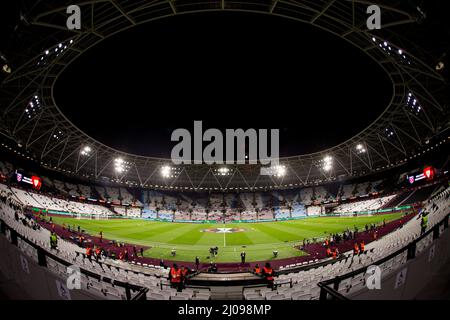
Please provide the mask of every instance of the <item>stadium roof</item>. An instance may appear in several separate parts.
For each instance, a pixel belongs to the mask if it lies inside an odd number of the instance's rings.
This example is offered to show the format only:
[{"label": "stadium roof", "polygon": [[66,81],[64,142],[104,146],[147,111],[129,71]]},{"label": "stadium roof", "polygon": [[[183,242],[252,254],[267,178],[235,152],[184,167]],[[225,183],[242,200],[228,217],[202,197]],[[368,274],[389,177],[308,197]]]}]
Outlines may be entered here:
[{"label": "stadium roof", "polygon": [[[0,89],[0,131],[5,138],[5,144],[18,148],[19,152],[48,168],[91,179],[106,179],[114,182],[158,188],[172,188],[190,190],[227,190],[298,186],[335,180],[341,177],[364,175],[401,165],[411,158],[433,138],[448,127],[448,87],[442,74],[435,67],[439,57],[427,53],[416,45],[414,36],[421,27],[419,23],[424,17],[421,12],[400,1],[394,5],[391,1],[376,1],[383,11],[382,29],[370,31],[366,26],[368,2],[364,1],[243,1],[202,1],[169,0],[145,2],[118,0],[114,1],[99,0],[78,2],[83,14],[82,30],[70,31],[66,28],[67,7],[77,3],[72,1],[62,1],[57,5],[39,1],[23,16],[24,26],[19,26],[20,41],[6,52],[13,71],[2,81]],[[260,165],[228,165],[225,171],[222,165],[188,165],[174,166],[169,159],[154,158],[125,153],[107,146],[88,135],[70,122],[57,105],[54,98],[54,86],[58,78],[70,64],[87,50],[115,34],[144,23],[174,15],[222,10],[239,11],[274,15],[313,25],[350,43],[367,54],[385,71],[393,85],[393,94],[389,105],[378,119],[354,137],[334,147],[311,154],[282,158],[280,171],[271,176],[260,176]]]}]

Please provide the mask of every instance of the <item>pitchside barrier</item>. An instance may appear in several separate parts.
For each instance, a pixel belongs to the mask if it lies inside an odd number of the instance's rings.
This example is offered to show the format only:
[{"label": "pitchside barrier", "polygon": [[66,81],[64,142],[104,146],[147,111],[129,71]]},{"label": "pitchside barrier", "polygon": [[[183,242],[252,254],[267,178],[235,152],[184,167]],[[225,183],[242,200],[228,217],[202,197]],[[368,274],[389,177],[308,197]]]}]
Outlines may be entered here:
[{"label": "pitchside barrier", "polygon": [[[321,289],[320,296],[320,300],[377,299],[413,299],[420,292],[433,276],[438,275],[442,268],[450,259],[450,233],[448,229],[450,213],[438,223],[422,235],[397,251],[373,263],[372,266],[380,266],[388,262],[393,262],[395,258],[406,252],[406,263],[397,270],[392,271],[386,276],[382,275],[380,289],[370,289],[366,286],[356,292],[346,295],[340,288],[340,284],[345,280],[354,278],[360,276],[366,276],[367,271],[370,266],[363,267],[359,269],[320,283],[318,285]],[[431,243],[423,250],[418,255],[416,249],[423,241],[426,242],[428,237],[432,234],[433,235]]]},{"label": "pitchside barrier", "polygon": [[[86,290],[67,290],[67,278],[59,276],[50,270],[47,263],[48,259],[51,259],[62,265],[67,269],[73,266],[69,262],[47,251],[26,238],[7,225],[4,221],[0,219],[0,250],[2,253],[2,259],[0,259],[0,270],[10,283],[15,283],[32,299],[84,300],[89,299],[101,299],[103,298]],[[120,281],[99,275],[88,270],[80,268],[80,273],[90,278],[109,285],[122,288],[125,293],[124,299],[129,300],[146,300],[146,296],[147,288]],[[18,238],[33,248],[37,253],[37,261],[31,257],[23,253],[18,246]],[[66,276],[71,276],[68,272]]]}]

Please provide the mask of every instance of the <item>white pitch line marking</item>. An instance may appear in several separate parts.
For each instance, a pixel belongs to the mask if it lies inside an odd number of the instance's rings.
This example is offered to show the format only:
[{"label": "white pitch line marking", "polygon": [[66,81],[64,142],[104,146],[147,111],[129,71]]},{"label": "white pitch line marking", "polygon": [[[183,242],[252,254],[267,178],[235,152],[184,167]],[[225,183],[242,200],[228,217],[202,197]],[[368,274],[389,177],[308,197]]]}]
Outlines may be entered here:
[{"label": "white pitch line marking", "polygon": [[224,238],[224,247],[226,247],[226,232],[223,232]]}]

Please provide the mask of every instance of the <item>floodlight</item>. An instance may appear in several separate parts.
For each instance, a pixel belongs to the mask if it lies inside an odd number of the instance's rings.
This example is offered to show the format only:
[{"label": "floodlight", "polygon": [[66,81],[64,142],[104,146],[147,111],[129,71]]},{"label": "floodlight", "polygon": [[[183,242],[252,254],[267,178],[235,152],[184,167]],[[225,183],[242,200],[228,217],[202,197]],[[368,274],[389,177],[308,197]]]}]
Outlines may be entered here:
[{"label": "floodlight", "polygon": [[161,169],[161,173],[164,178],[166,178],[170,177],[171,169],[169,166],[163,166]]}]

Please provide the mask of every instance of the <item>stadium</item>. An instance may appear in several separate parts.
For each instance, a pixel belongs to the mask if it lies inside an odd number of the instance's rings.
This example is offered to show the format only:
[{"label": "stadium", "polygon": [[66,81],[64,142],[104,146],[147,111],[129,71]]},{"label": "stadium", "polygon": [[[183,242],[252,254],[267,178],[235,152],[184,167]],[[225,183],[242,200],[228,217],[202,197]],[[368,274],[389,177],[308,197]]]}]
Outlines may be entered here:
[{"label": "stadium", "polygon": [[[327,0],[158,0],[152,1],[92,0],[88,1],[19,1],[6,11],[5,42],[1,45],[0,120],[0,297],[7,299],[82,300],[325,300],[448,299],[448,283],[450,194],[449,169],[448,23],[438,4],[421,5],[419,1],[372,1],[381,13],[381,28],[369,28],[370,12],[367,1]],[[258,107],[251,110],[247,102],[235,102],[225,80],[213,78],[196,64],[204,60],[225,65],[221,70],[205,63],[206,71],[219,74],[237,63],[225,35],[231,20],[239,32],[249,24],[274,23],[274,28],[304,28],[301,52],[315,49],[309,58],[294,56],[305,74],[319,74],[320,87],[309,96],[306,82],[315,82],[307,75],[287,91],[301,91],[309,105],[293,113],[283,112],[285,105],[299,108],[273,92],[292,82],[287,78],[269,79],[255,71],[261,68],[291,68],[288,53],[282,52],[252,69],[254,85],[242,82],[248,75],[234,74],[258,59],[253,55],[230,71],[243,93],[248,93]],[[281,150],[274,166],[252,156],[268,146],[262,147],[270,131],[247,129],[242,145],[214,152],[215,162],[205,161],[211,138],[226,130],[207,129],[211,123],[221,128],[281,127]],[[217,32],[217,43],[226,42],[227,54],[221,56],[212,44],[203,44],[208,53],[188,53],[198,40],[185,40],[209,22],[208,32]],[[177,140],[166,133],[179,126],[193,128],[193,136],[183,154],[187,161],[166,154]],[[178,69],[207,79],[200,83],[173,75]],[[239,45],[245,57],[245,43],[257,45],[244,35]],[[185,41],[182,51],[173,53],[176,40]],[[263,37],[282,38],[277,32],[262,31]],[[207,119],[199,136],[196,127],[202,117]],[[129,88],[139,90],[140,98],[130,97]],[[220,161],[231,150],[233,161]],[[261,126],[254,110],[264,113]],[[336,72],[333,88],[325,86]],[[168,46],[157,60],[154,52]],[[327,121],[327,102],[333,110]],[[338,59],[340,49],[350,54]],[[339,105],[355,103],[349,110]],[[198,103],[197,109],[183,105]],[[183,102],[182,112],[174,107]],[[259,111],[264,102],[271,106]],[[308,43],[308,35],[318,43]],[[336,56],[329,66],[328,56]],[[242,115],[247,108],[251,117]],[[329,75],[319,73],[327,68]]]}]

